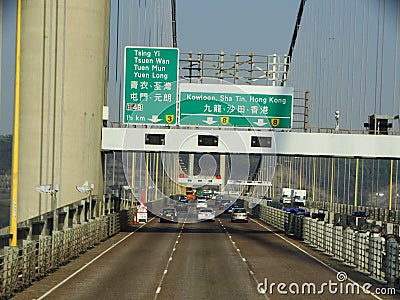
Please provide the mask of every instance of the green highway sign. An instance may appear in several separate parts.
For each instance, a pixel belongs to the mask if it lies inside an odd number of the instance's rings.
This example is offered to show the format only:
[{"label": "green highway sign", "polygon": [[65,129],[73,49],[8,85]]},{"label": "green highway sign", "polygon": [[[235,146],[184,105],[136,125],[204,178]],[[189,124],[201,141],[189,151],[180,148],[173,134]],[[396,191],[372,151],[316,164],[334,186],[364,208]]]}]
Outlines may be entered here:
[{"label": "green highway sign", "polygon": [[177,89],[179,61],[179,50],[176,48],[142,47],[126,46],[125,51],[124,80],[124,97],[123,122],[130,124],[176,124],[176,107],[178,88]]},{"label": "green highway sign", "polygon": [[272,128],[291,129],[292,123],[293,88],[286,87],[266,86],[246,86],[214,84],[197,84],[183,83],[179,85],[180,91],[180,106],[179,125],[211,126],[242,127],[265,128]]}]

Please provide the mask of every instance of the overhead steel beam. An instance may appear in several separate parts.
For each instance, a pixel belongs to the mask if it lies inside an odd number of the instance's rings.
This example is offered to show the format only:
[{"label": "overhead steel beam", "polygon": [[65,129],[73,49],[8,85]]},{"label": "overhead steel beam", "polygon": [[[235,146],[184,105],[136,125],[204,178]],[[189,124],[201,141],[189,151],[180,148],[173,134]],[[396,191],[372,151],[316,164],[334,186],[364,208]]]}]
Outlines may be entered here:
[{"label": "overhead steel beam", "polygon": [[400,159],[400,136],[349,134],[305,133],[295,132],[281,132],[246,130],[197,129],[167,128],[163,129],[149,128],[103,128],[102,135],[102,151],[143,151],[166,152],[213,153],[246,154],[266,154],[306,156],[347,157],[372,158],[383,158]]}]

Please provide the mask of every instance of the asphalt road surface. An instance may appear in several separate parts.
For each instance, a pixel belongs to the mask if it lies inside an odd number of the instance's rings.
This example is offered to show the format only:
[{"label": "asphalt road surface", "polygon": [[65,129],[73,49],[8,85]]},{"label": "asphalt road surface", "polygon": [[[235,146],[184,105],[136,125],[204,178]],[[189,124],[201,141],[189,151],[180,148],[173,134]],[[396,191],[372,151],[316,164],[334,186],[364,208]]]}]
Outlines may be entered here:
[{"label": "asphalt road surface", "polygon": [[[14,297],[14,299],[139,299],[343,299],[400,299],[398,296],[369,295],[363,292],[362,285],[370,292],[391,293],[374,280],[307,246],[301,242],[290,238],[257,220],[250,219],[248,223],[231,223],[228,215],[221,215],[213,222],[189,223],[160,223],[158,218],[151,219],[148,223],[138,225],[130,232],[122,232],[92,249],[73,261]],[[194,207],[189,209],[188,217],[195,215]],[[360,283],[358,293],[355,282]],[[179,220],[184,221],[185,217],[181,215]]]}]

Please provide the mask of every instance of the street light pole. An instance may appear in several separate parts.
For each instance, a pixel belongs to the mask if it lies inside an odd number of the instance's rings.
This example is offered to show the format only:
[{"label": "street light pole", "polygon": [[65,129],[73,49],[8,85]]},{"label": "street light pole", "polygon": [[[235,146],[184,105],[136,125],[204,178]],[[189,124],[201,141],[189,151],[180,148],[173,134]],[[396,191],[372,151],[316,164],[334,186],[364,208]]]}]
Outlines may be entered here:
[{"label": "street light pole", "polygon": [[59,185],[57,184],[47,184],[45,185],[39,185],[35,187],[38,192],[44,194],[44,193],[52,195],[51,196],[51,203],[53,214],[53,231],[58,230],[58,226],[57,209],[56,198],[56,194],[60,189]]},{"label": "street light pole", "polygon": [[[94,188],[94,184],[91,184],[89,185],[88,181],[84,181],[86,182],[81,186],[76,186],[76,188],[79,192],[88,194],[87,199],[89,203],[89,214],[88,216],[89,220],[92,219],[92,199],[91,194]],[[119,193],[120,198],[121,197],[121,193]]]}]

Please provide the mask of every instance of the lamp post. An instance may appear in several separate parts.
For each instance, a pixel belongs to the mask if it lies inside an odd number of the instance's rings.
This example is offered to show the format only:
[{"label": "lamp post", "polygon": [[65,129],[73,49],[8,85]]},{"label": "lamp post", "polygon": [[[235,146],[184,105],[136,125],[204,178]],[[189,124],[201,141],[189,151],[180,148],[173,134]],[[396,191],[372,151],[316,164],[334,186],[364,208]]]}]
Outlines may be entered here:
[{"label": "lamp post", "polygon": [[376,201],[375,206],[378,207],[378,197],[381,198],[384,196],[384,193],[380,193],[379,192],[375,193],[376,198],[375,199]]},{"label": "lamp post", "polygon": [[53,231],[58,229],[58,223],[57,214],[56,209],[57,211],[56,198],[56,194],[60,189],[59,184],[47,184],[45,185],[39,185],[35,187],[38,192],[42,194],[50,194],[51,196],[51,203],[53,214]]},{"label": "lamp post", "polygon": [[340,114],[339,110],[336,110],[335,113],[335,133],[338,133],[339,131],[339,120]]},{"label": "lamp post", "polygon": [[91,194],[94,188],[94,184],[90,184],[90,186],[87,180],[82,186],[76,186],[76,188],[79,192],[83,193],[88,194],[87,198],[89,203],[89,214],[88,218],[91,219],[92,219],[92,199]]}]

